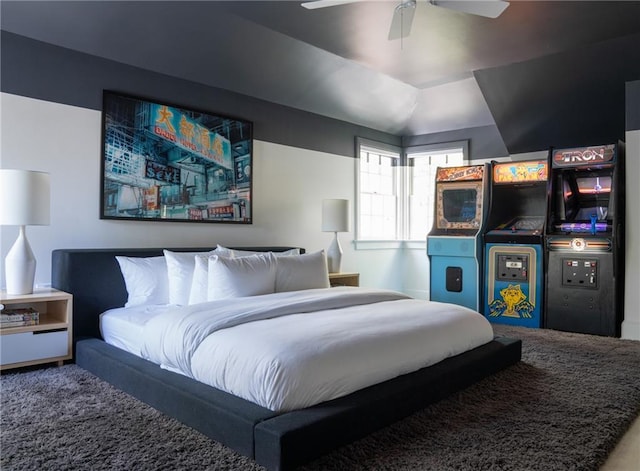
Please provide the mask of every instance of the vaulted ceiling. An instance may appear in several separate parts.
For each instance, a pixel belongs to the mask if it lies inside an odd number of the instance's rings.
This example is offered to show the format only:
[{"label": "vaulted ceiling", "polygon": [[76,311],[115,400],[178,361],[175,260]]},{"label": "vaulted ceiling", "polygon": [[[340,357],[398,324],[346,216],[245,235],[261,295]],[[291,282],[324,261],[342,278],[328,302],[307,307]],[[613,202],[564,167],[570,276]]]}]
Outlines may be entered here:
[{"label": "vaulted ceiling", "polygon": [[418,0],[410,37],[388,41],[388,31],[397,1],[366,1],[313,10],[302,8],[299,1],[1,1],[1,25],[3,30],[86,53],[376,129],[396,135],[411,136],[496,124],[510,153],[539,150],[541,136],[548,140],[545,146],[571,144],[586,133],[596,140],[624,128],[624,82],[640,79],[640,1],[513,1],[500,17],[492,19],[433,6],[426,0]]}]

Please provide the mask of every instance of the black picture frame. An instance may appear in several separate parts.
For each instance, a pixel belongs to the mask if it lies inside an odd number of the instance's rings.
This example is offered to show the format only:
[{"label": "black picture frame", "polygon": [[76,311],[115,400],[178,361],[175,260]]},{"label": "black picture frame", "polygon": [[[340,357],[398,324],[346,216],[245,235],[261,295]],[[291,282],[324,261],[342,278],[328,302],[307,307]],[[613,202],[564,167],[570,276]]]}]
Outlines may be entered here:
[{"label": "black picture frame", "polygon": [[100,219],[252,224],[253,123],[246,120],[149,99],[106,90],[103,92]]}]

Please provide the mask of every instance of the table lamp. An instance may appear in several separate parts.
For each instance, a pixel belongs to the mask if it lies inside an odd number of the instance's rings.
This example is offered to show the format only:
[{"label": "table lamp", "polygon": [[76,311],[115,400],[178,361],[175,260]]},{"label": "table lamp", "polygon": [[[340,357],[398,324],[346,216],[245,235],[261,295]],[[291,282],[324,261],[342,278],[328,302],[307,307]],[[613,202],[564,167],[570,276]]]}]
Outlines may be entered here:
[{"label": "table lamp", "polygon": [[20,226],[19,234],[17,239],[5,258],[6,292],[11,295],[31,294],[33,292],[36,264],[35,258],[27,239],[25,225],[48,225],[50,218],[50,181],[48,173],[34,171],[7,169],[0,169],[0,225],[11,225]]},{"label": "table lamp", "polygon": [[349,229],[349,201],[345,199],[324,199],[322,207],[322,232],[334,232],[334,238],[328,249],[327,254],[328,269],[330,273],[339,273],[341,268],[342,250],[338,238],[337,232],[347,232]]}]

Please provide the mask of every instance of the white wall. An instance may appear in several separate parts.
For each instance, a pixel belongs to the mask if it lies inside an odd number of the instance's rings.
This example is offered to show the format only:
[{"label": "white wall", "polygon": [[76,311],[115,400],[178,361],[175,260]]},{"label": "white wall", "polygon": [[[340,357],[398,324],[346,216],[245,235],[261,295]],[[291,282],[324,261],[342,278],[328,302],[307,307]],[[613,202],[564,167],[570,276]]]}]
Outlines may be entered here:
[{"label": "white wall", "polygon": [[625,136],[626,146],[626,173],[625,198],[626,202],[625,231],[625,299],[624,320],[622,324],[621,338],[640,340],[640,231],[640,212],[638,208],[640,203],[640,159],[640,130],[627,131]]}]

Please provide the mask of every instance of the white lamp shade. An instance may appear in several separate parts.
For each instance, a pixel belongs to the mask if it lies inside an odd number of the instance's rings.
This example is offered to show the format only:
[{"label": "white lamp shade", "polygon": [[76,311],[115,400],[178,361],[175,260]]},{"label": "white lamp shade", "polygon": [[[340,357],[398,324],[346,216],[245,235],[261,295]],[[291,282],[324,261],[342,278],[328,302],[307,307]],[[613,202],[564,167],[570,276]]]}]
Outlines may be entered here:
[{"label": "white lamp shade", "polygon": [[346,199],[324,199],[322,206],[322,232],[349,232],[349,201]]},{"label": "white lamp shade", "polygon": [[7,169],[0,169],[0,225],[16,225],[20,226],[33,225],[48,225],[50,221],[50,179],[48,173],[34,171]]}]

